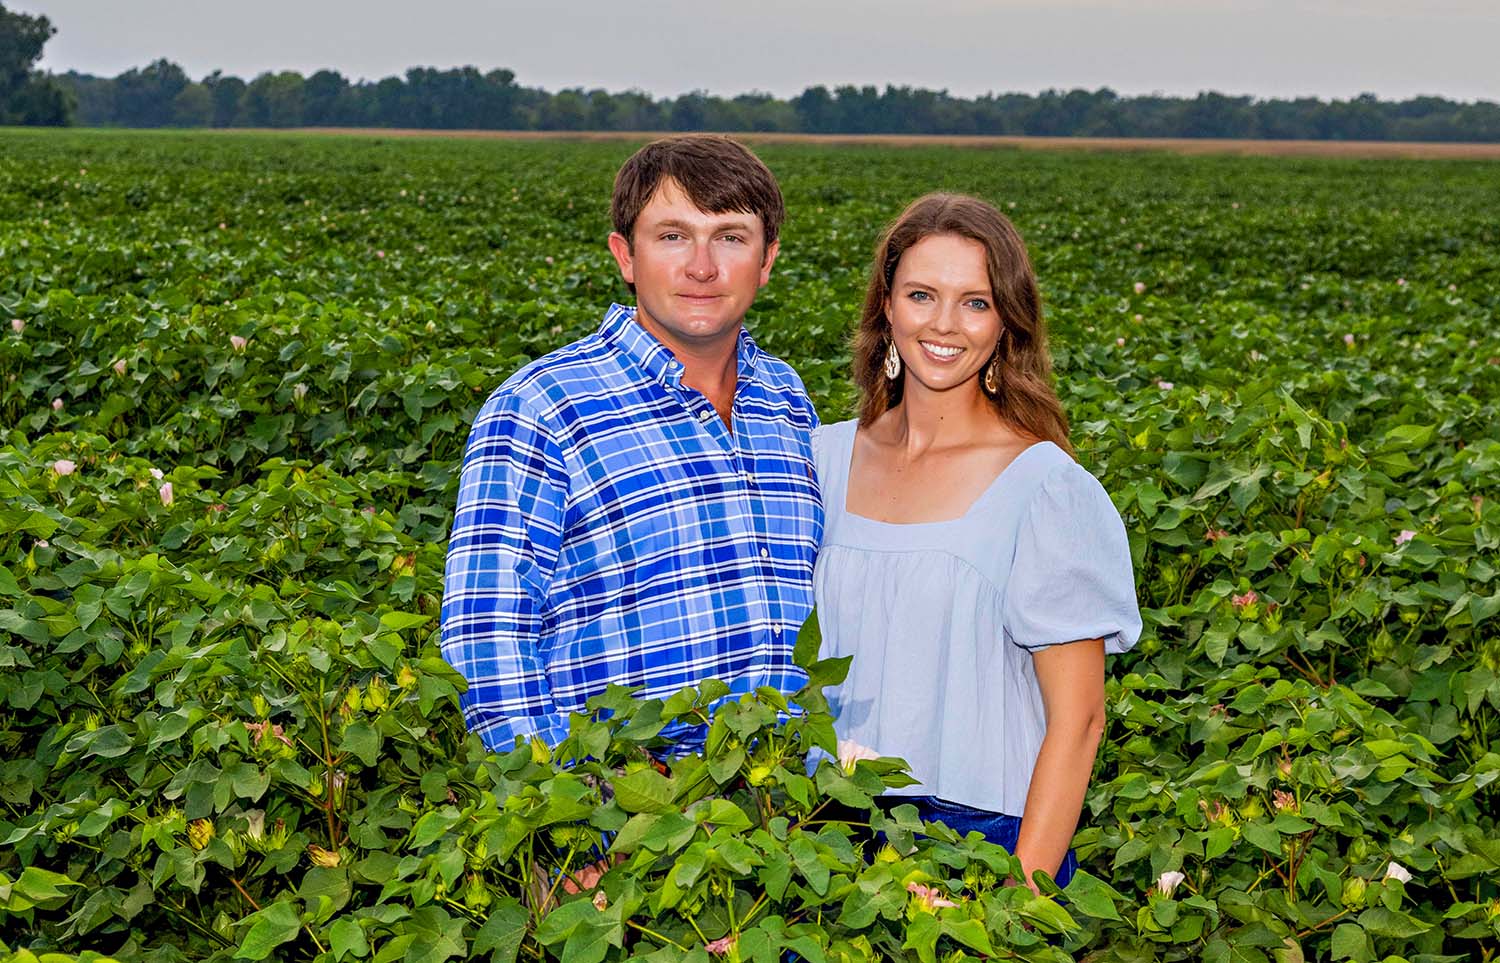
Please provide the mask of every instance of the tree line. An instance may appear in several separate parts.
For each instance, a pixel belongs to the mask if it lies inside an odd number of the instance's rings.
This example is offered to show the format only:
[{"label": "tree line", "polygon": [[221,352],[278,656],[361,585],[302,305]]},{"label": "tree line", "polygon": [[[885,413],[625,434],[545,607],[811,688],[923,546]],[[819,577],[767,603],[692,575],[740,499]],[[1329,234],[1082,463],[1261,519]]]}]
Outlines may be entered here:
[{"label": "tree line", "polygon": [[45,40],[55,32],[46,18],[6,12],[0,4],[0,123],[136,127],[347,127],[569,131],[596,130],[1008,135],[1500,142],[1500,104],[1487,101],[1464,103],[1433,96],[1386,102],[1369,93],[1347,100],[1267,99],[1203,92],[1194,97],[1122,96],[1109,89],[992,94],[969,98],[909,86],[815,86],[785,100],[763,92],[724,97],[700,91],[662,99],[643,92],[573,88],[552,92],[518,84],[512,70],[418,67],[376,81],[351,80],[335,70],[265,72],[249,81],[217,71],[196,81],[180,66],[164,58],[109,78],[74,72],[48,76],[33,69]]}]

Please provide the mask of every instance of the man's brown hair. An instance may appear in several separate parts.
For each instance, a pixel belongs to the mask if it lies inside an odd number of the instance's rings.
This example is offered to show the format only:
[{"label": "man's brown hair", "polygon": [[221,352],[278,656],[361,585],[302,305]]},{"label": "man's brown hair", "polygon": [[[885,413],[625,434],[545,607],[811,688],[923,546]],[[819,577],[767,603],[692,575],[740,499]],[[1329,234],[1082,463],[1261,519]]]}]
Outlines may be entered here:
[{"label": "man's brown hair", "polygon": [[611,207],[614,229],[633,245],[633,229],[640,214],[666,177],[675,180],[693,204],[706,213],[743,212],[760,217],[766,246],[777,240],[785,215],[784,199],[774,176],[761,160],[742,144],[721,135],[691,134],[664,138],[645,145],[626,161],[615,178]]}]

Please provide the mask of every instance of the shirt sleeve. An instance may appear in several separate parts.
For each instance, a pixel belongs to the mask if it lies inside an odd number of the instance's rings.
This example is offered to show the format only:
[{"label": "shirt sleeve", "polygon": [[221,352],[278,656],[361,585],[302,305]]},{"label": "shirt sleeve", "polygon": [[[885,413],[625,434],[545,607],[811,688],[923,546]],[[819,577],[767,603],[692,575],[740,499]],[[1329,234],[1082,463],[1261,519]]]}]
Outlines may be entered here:
[{"label": "shirt sleeve", "polygon": [[442,656],[469,681],[461,700],[466,722],[492,751],[509,751],[518,737],[539,736],[553,746],[568,735],[568,719],[553,702],[540,643],[545,620],[548,591],[560,552],[568,479],[561,448],[538,416],[519,397],[502,389],[486,402],[472,428],[462,466],[457,507],[447,555],[441,625]]},{"label": "shirt sleeve", "polygon": [[1087,470],[1071,461],[1054,468],[1046,477],[1021,520],[1004,605],[1004,623],[1009,641],[1032,650],[1079,640],[1103,638],[1108,654],[1128,651],[1139,639],[1142,624],[1137,604],[1129,545],[1123,522],[1102,486]]}]

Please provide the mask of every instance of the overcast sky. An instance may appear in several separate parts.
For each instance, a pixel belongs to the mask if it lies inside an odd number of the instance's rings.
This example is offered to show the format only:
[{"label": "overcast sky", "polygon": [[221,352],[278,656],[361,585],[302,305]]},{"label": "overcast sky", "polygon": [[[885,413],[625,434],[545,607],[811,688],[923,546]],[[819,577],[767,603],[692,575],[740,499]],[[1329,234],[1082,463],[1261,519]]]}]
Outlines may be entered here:
[{"label": "overcast sky", "polygon": [[321,0],[4,0],[9,9],[48,15],[59,31],[46,48],[43,68],[112,75],[162,56],[179,63],[196,79],[216,68],[248,78],[267,70],[336,68],[352,79],[379,79],[415,65],[510,67],[521,84],[554,90],[573,86],[644,90],[661,97],[699,89],[726,96],[756,90],[789,97],[814,84],[909,84],[967,96],[995,92],[1107,86],[1123,94],[1192,94],[1205,90],[1261,96],[1349,97],[1367,90],[1388,99],[1423,94],[1500,101],[1500,0],[904,0]]}]

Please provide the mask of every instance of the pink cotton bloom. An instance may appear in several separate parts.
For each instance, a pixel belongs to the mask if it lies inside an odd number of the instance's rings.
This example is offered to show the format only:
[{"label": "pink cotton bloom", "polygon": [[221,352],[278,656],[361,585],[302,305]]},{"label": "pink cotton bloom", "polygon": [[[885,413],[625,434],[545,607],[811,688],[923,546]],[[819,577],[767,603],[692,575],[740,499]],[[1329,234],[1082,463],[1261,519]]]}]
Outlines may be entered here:
[{"label": "pink cotton bloom", "polygon": [[1251,589],[1242,594],[1232,596],[1231,601],[1236,608],[1242,609],[1257,602],[1259,597],[1255,590]]},{"label": "pink cotton bloom", "polygon": [[1396,282],[1398,286],[1404,286],[1408,283],[1405,278],[1398,278]]},{"label": "pink cotton bloom", "polygon": [[1343,337],[1343,341],[1347,347],[1352,347],[1355,345],[1355,336],[1351,333],[1346,333]]},{"label": "pink cotton bloom", "polygon": [[1225,537],[1229,534],[1225,530],[1211,527],[1207,531],[1205,536],[1207,541],[1214,542],[1221,538]]},{"label": "pink cotton bloom", "polygon": [[248,339],[238,335],[231,335],[229,339],[233,349],[237,352],[244,351],[248,343]]},{"label": "pink cotton bloom", "polygon": [[51,406],[54,411],[60,412],[64,406],[63,400],[61,398],[57,398],[52,401]]},{"label": "pink cotton bloom", "polygon": [[1118,337],[1115,342],[1117,347],[1122,347],[1125,345],[1126,341],[1125,337]]},{"label": "pink cotton bloom", "polygon": [[1161,380],[1156,383],[1160,389],[1164,391],[1171,391],[1175,386],[1173,382]]},{"label": "pink cotton bloom", "polygon": [[10,324],[13,331],[18,334],[22,333],[26,326],[25,320],[18,318],[12,318]]},{"label": "pink cotton bloom", "polygon": [[1413,877],[1409,870],[1392,860],[1388,865],[1383,879],[1394,879],[1404,883],[1411,881]]},{"label": "pink cotton bloom", "polygon": [[154,479],[160,481],[164,478],[164,474],[161,469],[153,467],[148,470]]},{"label": "pink cotton bloom", "polygon": [[1162,896],[1170,898],[1177,887],[1186,879],[1185,874],[1178,871],[1168,871],[1161,874],[1155,884],[1155,888]]},{"label": "pink cotton bloom", "polygon": [[735,945],[736,941],[734,936],[731,934],[705,944],[705,948],[707,952],[715,956],[722,956],[728,953]]},{"label": "pink cotton bloom", "polygon": [[173,486],[171,482],[167,482],[159,487],[159,495],[164,506],[169,506],[173,503],[174,497]]},{"label": "pink cotton bloom", "polygon": [[853,771],[858,761],[863,760],[871,760],[880,758],[879,753],[869,748],[850,740],[839,740],[837,744],[839,765],[847,773]]},{"label": "pink cotton bloom", "polygon": [[117,360],[112,364],[113,369],[117,374],[122,376],[126,374],[127,366],[126,360],[122,358]]},{"label": "pink cotton bloom", "polygon": [[917,896],[920,907],[930,912],[936,909],[957,907],[956,903],[940,895],[941,891],[935,887],[930,887],[916,882],[912,882],[907,885],[907,891]]},{"label": "pink cotton bloom", "polygon": [[55,473],[60,476],[65,476],[73,474],[77,466],[74,461],[67,459],[59,459],[53,463],[52,468]]},{"label": "pink cotton bloom", "polygon": [[1133,288],[1136,295],[1140,295],[1145,293],[1146,289],[1145,283],[1139,281],[1134,284]]},{"label": "pink cotton bloom", "polygon": [[1412,530],[1403,530],[1395,536],[1394,542],[1397,546],[1405,544],[1409,542],[1418,534]]},{"label": "pink cotton bloom", "polygon": [[554,265],[554,257],[549,255],[544,258],[545,263],[549,265]]},{"label": "pink cotton bloom", "polygon": [[378,259],[384,259],[386,255],[384,250],[375,250],[375,257]]}]

